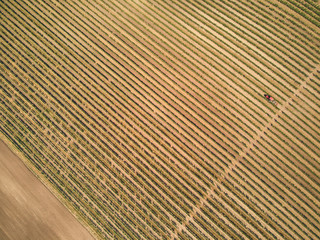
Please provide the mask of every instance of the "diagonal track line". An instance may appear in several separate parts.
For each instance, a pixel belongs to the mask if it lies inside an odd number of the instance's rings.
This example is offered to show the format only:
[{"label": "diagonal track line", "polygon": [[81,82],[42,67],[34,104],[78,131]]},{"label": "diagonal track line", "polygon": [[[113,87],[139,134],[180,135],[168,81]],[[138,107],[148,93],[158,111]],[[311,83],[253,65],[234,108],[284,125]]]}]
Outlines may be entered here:
[{"label": "diagonal track line", "polygon": [[198,203],[193,209],[193,211],[186,217],[185,221],[178,226],[176,228],[172,233],[170,239],[172,240],[177,238],[179,233],[183,230],[186,230],[186,227],[193,219],[200,211],[204,204],[208,202],[209,197],[215,194],[215,190],[219,189],[218,184],[222,182],[236,167],[241,160],[251,149],[254,145],[265,133],[271,127],[273,122],[278,118],[289,105],[292,105],[293,100],[301,91],[308,83],[314,74],[318,71],[320,71],[320,64],[318,64],[308,76],[293,93],[291,98],[288,99],[280,108],[277,112],[267,123],[263,128],[243,151],[236,157],[224,174],[219,177],[208,190],[207,193]]}]

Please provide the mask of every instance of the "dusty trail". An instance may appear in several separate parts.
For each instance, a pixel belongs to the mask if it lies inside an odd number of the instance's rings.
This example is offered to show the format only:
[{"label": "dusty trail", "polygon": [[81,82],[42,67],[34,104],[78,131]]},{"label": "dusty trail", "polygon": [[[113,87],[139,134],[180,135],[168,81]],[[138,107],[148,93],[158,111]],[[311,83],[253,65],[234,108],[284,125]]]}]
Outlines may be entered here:
[{"label": "dusty trail", "polygon": [[178,233],[183,230],[187,231],[186,226],[201,210],[204,204],[208,203],[208,198],[215,195],[215,191],[216,189],[220,190],[219,184],[223,182],[225,178],[229,175],[241,160],[252,148],[259,139],[269,130],[272,125],[289,105],[292,105],[293,99],[300,93],[303,88],[305,88],[308,83],[314,74],[318,71],[320,71],[320,64],[318,64],[308,76],[300,85],[294,92],[290,98],[286,102],[280,106],[278,105],[279,110],[277,112],[267,123],[263,128],[242,152],[234,160],[230,165],[230,166],[220,178],[212,186],[208,191],[206,195],[199,202],[193,209],[193,212],[187,217],[183,223],[178,226],[172,234],[171,240],[178,238]]}]

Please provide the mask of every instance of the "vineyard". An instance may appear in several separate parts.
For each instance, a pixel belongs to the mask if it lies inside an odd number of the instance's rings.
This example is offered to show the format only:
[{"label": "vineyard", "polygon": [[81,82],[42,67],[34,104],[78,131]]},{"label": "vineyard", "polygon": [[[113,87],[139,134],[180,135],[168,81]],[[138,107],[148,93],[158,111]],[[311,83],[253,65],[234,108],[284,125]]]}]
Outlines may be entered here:
[{"label": "vineyard", "polygon": [[[1,0],[0,49],[0,136],[21,158],[29,168],[91,232],[98,239],[319,239],[320,232],[320,4],[313,0],[124,0],[120,1],[102,0]],[[277,106],[271,104],[264,97],[265,92],[277,99]]]}]

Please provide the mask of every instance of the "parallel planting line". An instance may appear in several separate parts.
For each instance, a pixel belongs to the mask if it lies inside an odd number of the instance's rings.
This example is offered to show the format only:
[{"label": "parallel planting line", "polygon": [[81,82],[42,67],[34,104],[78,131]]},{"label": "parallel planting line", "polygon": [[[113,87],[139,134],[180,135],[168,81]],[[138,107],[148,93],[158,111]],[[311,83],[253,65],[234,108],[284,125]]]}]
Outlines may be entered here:
[{"label": "parallel planting line", "polygon": [[247,153],[251,151],[258,139],[260,139],[269,129],[272,125],[288,106],[292,104],[293,99],[298,96],[302,89],[306,87],[308,83],[317,71],[320,71],[320,64],[318,64],[308,76],[300,85],[294,92],[290,98],[283,104],[282,104],[277,112],[267,123],[261,131],[257,134],[255,138],[251,140],[250,144],[236,157],[230,165],[225,171],[224,174],[219,176],[214,184],[207,192],[205,196],[201,198],[197,205],[194,207],[192,212],[186,218],[183,223],[178,225],[178,226],[172,234],[171,237],[172,240],[177,238],[178,234],[183,230],[186,230],[186,226],[191,222],[192,222],[194,217],[199,214],[204,205],[208,203],[208,198],[215,195],[216,189],[222,189],[217,185],[220,185],[230,174],[237,166],[241,161],[242,158],[246,156]]}]

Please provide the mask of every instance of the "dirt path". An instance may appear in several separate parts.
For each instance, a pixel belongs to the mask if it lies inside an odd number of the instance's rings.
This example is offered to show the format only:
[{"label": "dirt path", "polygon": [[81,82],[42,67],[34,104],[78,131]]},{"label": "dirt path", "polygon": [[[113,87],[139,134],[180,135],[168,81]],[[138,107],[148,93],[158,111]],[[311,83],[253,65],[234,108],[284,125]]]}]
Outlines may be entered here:
[{"label": "dirt path", "polygon": [[290,98],[282,105],[278,105],[279,110],[276,113],[268,122],[260,132],[256,136],[244,150],[239,154],[237,158],[235,158],[233,162],[230,166],[220,178],[208,191],[206,195],[199,202],[193,209],[193,211],[185,220],[185,221],[176,228],[171,238],[172,240],[175,239],[182,230],[186,230],[186,226],[193,218],[196,214],[200,212],[202,207],[208,202],[208,198],[215,195],[215,189],[219,189],[221,188],[217,185],[222,182],[237,165],[246,154],[254,145],[261,136],[269,129],[272,124],[283,112],[288,106],[292,104],[293,99],[297,96],[310,80],[313,75],[318,71],[320,71],[320,65],[318,65],[308,76],[294,92],[291,98]]},{"label": "dirt path", "polygon": [[51,240],[89,240],[94,239],[89,233],[68,211],[55,197],[28,169],[23,163],[7,146],[3,141],[0,141],[0,232],[0,238],[3,240],[31,240],[44,239]]}]

